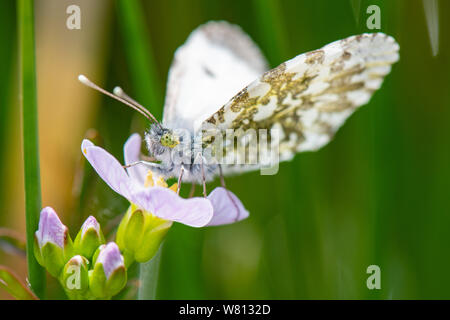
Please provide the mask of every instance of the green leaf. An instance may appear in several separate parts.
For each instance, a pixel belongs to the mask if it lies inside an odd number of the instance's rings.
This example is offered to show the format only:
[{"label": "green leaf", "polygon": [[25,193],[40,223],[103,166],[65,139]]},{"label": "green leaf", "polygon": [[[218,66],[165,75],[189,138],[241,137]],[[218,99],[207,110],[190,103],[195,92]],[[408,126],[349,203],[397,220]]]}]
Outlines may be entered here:
[{"label": "green leaf", "polygon": [[23,254],[25,253],[26,246],[25,239],[19,234],[13,230],[12,230],[5,228],[0,228],[0,248],[4,248],[5,251],[12,248],[13,249],[18,253]]},{"label": "green leaf", "polygon": [[24,165],[26,224],[28,274],[31,287],[36,294],[40,297],[44,297],[45,287],[45,271],[38,263],[33,253],[34,233],[38,226],[41,204],[40,173],[39,161],[37,95],[34,27],[34,0],[18,0],[17,19],[19,32],[20,58],[21,66],[20,70],[21,82],[22,106],[23,146]]},{"label": "green leaf", "polygon": [[15,298],[19,300],[39,300],[18,278],[11,270],[4,266],[0,266],[0,287],[4,289]]}]

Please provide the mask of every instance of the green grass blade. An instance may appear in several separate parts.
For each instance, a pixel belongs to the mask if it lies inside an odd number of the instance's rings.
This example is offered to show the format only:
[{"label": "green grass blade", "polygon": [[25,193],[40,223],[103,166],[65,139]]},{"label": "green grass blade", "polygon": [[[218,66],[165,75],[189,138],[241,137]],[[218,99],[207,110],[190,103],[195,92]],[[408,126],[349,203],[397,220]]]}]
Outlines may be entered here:
[{"label": "green grass blade", "polygon": [[[150,36],[145,25],[144,11],[138,0],[117,0],[117,12],[122,35],[124,40],[126,54],[133,86],[138,100],[143,104],[149,106],[153,115],[158,119],[161,115],[162,97],[157,75],[156,70],[156,64],[154,60],[150,40]],[[138,299],[155,299],[160,259],[160,249],[155,257],[150,261],[140,266],[140,288],[138,294]]]},{"label": "green grass blade", "polygon": [[289,51],[288,40],[286,34],[281,5],[277,0],[253,0],[253,6],[261,37],[261,43],[266,52],[271,63],[275,66],[285,61]]},{"label": "green grass blade", "polygon": [[40,266],[36,260],[33,253],[33,237],[38,225],[41,202],[40,175],[39,163],[38,130],[37,93],[34,28],[34,0],[20,0],[18,3],[18,22],[21,66],[20,70],[21,80],[22,110],[23,142],[25,190],[26,224],[27,252],[28,274],[29,281],[34,292],[42,299],[45,289],[45,271]]},{"label": "green grass blade", "polygon": [[0,288],[3,288],[5,290],[15,298],[19,300],[37,300],[37,298],[18,278],[13,271],[4,266],[0,266]]},{"label": "green grass blade", "polygon": [[[0,137],[2,137],[0,140],[0,176],[5,177],[10,168],[8,166],[8,149],[12,140],[5,138],[12,128],[11,121],[13,110],[15,106],[11,99],[15,96],[15,83],[14,79],[16,62],[15,58],[16,54],[16,21],[15,19],[16,5],[13,1],[0,1],[0,21],[2,21],[4,27],[0,29],[0,43],[2,43],[2,50],[0,50],[0,70],[2,70],[2,77],[0,77]],[[7,200],[7,196],[6,192],[0,192],[0,203],[4,204]],[[8,218],[5,212],[0,215],[0,224],[4,224]],[[0,183],[0,189],[8,187],[5,178]]]},{"label": "green grass blade", "polygon": [[117,12],[121,31],[124,42],[124,49],[126,53],[128,65],[130,69],[130,74],[132,81],[132,86],[137,96],[136,98],[154,114],[156,118],[160,118],[161,114],[162,100],[161,90],[150,41],[150,36],[145,24],[144,11],[138,0],[117,0]]},{"label": "green grass blade", "polygon": [[350,5],[351,3],[352,10],[355,20],[356,26],[358,27],[360,22],[361,12],[361,0],[350,0]]},{"label": "green grass blade", "polygon": [[423,0],[423,4],[424,8],[428,31],[433,56],[437,55],[439,51],[439,8],[437,0]]}]

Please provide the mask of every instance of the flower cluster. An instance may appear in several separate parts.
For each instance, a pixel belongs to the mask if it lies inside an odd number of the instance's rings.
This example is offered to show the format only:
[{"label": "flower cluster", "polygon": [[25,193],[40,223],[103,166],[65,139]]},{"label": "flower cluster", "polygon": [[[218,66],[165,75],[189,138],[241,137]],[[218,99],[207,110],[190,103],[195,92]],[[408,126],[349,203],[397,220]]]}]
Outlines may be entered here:
[{"label": "flower cluster", "polygon": [[[160,177],[155,177],[153,172],[142,166],[131,166],[126,169],[109,153],[88,140],[84,140],[81,147],[83,154],[103,180],[116,192],[129,200],[130,206],[119,224],[115,242],[106,243],[99,224],[95,218],[91,216],[84,223],[74,241],[71,240],[67,227],[62,224],[55,211],[49,207],[42,209],[38,230],[35,235],[35,255],[39,263],[47,269],[50,274],[58,279],[71,299],[110,298],[115,295],[127,284],[127,268],[135,261],[141,263],[148,261],[155,255],[174,221],[193,227],[214,226],[233,223],[247,218],[249,214],[237,197],[227,189],[220,187],[216,188],[206,197],[181,198],[177,193],[177,184],[170,186]],[[126,165],[137,162],[140,154],[141,138],[138,134],[133,134],[124,145],[124,156]]]},{"label": "flower cluster", "polygon": [[37,260],[50,274],[58,279],[65,290],[70,299],[106,299],[115,295],[125,286],[127,279],[126,269],[124,259],[116,243],[112,242],[106,244],[100,225],[94,217],[90,216],[83,224],[74,241],[70,237],[67,227],[62,223],[54,210],[50,206],[41,210],[39,227],[35,234],[34,254]]}]

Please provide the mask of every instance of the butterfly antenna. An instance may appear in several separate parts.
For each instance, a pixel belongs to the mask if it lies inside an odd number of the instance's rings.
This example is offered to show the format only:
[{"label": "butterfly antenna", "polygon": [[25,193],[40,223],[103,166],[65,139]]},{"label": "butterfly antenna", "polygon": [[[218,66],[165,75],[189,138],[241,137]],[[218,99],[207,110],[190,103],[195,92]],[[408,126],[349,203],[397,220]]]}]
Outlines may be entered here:
[{"label": "butterfly antenna", "polygon": [[83,84],[104,94],[114,99],[119,101],[142,114],[144,116],[150,121],[154,121],[160,126],[159,122],[150,114],[144,111],[138,107],[126,100],[107,91],[103,89],[91,81],[86,77],[83,75],[79,75],[78,80]]},{"label": "butterfly antenna", "polygon": [[135,106],[144,112],[150,117],[159,125],[160,125],[158,121],[156,119],[150,112],[149,110],[125,93],[121,87],[117,86],[113,89],[114,96],[115,95],[127,101]]}]

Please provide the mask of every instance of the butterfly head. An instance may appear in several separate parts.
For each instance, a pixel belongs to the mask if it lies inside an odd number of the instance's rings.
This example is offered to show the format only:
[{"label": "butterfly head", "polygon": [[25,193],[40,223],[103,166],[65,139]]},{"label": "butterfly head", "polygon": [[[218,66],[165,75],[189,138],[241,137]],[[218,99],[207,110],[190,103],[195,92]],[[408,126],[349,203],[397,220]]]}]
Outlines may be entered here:
[{"label": "butterfly head", "polygon": [[172,149],[176,147],[180,142],[180,138],[171,129],[165,128],[159,125],[154,124],[150,126],[150,130],[146,133],[145,138],[149,152],[153,156],[157,159],[163,161],[170,155]]},{"label": "butterfly head", "polygon": [[167,129],[164,129],[164,133],[161,135],[160,140],[161,145],[165,147],[172,148],[173,148],[179,144],[179,139],[177,135],[171,130]]}]

